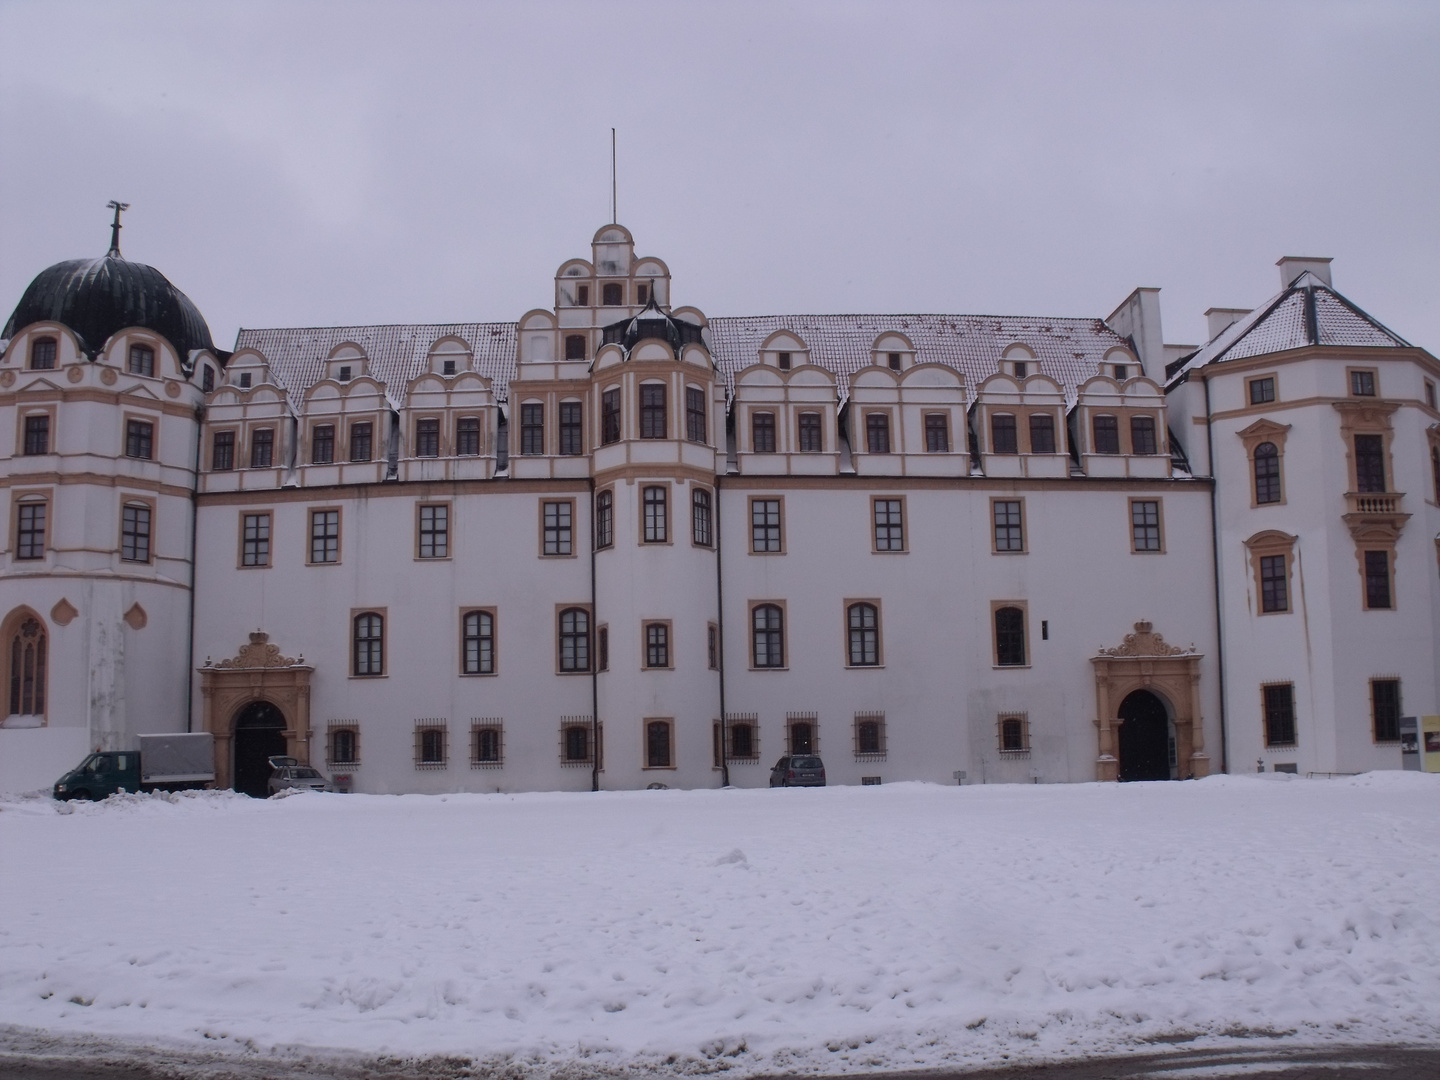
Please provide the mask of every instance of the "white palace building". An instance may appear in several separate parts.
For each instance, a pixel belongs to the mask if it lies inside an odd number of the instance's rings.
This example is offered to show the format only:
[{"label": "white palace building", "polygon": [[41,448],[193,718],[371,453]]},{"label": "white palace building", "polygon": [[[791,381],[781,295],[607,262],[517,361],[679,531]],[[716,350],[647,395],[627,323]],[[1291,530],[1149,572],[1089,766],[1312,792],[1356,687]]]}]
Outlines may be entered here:
[{"label": "white palace building", "polygon": [[0,454],[8,517],[0,564],[0,791],[45,788],[92,749],[128,749],[140,732],[212,731],[219,784],[263,794],[269,754],[287,752],[322,769],[341,790],[381,793],[764,785],[782,753],[818,752],[833,783],[1010,783],[1182,779],[1224,770],[1341,773],[1400,768],[1399,715],[1436,713],[1440,600],[1440,365],[1334,290],[1328,258],[1282,258],[1277,293],[1251,309],[1211,308],[1208,344],[1164,344],[1157,289],[1137,289],[1106,319],[932,314],[715,317],[674,302],[667,263],[638,255],[625,227],[605,225],[584,257],[561,262],[546,304],[507,322],[241,330],[232,352],[216,349],[198,309],[157,270],[109,254],[55,264],[32,281],[0,336]]}]

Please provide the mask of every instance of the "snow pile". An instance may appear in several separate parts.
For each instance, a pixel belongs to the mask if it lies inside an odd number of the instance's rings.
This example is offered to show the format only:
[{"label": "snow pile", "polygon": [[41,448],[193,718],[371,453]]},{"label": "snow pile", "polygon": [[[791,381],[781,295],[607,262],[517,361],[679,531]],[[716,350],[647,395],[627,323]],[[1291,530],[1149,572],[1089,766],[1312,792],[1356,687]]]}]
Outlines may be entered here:
[{"label": "snow pile", "polygon": [[947,788],[919,784],[814,790],[419,796],[306,795],[263,803],[224,793],[120,797],[98,805],[62,806],[38,799],[0,800],[0,1023],[68,1032],[273,1046],[344,1047],[371,1053],[457,1053],[495,1062],[749,1072],[944,1065],[1100,1051],[1183,1034],[1296,1033],[1295,1038],[1440,1041],[1440,777],[1395,773],[1336,780],[1225,776],[1195,783]]}]

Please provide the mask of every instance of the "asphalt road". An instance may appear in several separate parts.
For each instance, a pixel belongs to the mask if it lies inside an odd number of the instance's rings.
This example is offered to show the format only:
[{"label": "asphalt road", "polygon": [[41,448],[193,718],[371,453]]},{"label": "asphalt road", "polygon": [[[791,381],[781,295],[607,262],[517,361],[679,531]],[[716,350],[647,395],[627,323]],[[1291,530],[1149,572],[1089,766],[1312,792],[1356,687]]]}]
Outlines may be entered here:
[{"label": "asphalt road", "polygon": [[[88,1044],[52,1043],[42,1035],[11,1032],[0,1035],[0,1080],[297,1080],[301,1077],[342,1080],[523,1080],[532,1075],[565,1080],[638,1080],[640,1073],[568,1067],[553,1074],[543,1071],[531,1074],[517,1064],[498,1072],[457,1058],[382,1059],[287,1056],[282,1058],[117,1046],[96,1041]],[[1228,1078],[1293,1080],[1440,1080],[1440,1047],[1386,1045],[1301,1047],[1271,1045],[1208,1049],[1177,1049],[1080,1060],[1058,1064],[1021,1064],[967,1071],[871,1071],[830,1078],[807,1075],[803,1080],[855,1080],[856,1076],[884,1075],[892,1080],[1205,1080]],[[767,1080],[802,1080],[798,1077],[772,1076]],[[678,1072],[670,1075],[726,1075]]]}]

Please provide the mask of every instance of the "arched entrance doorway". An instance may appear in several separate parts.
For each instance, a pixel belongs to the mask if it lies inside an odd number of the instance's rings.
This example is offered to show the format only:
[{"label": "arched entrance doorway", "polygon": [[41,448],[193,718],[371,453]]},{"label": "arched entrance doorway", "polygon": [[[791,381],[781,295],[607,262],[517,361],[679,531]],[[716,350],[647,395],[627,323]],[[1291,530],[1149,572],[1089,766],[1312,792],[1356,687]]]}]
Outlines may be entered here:
[{"label": "arched entrance doorway", "polygon": [[1171,741],[1169,715],[1164,703],[1153,693],[1144,689],[1133,691],[1122,700],[1116,715],[1121,721],[1119,736],[1119,781],[1168,780],[1172,778],[1170,745]]},{"label": "arched entrance doorway", "polygon": [[268,758],[273,755],[283,755],[287,753],[284,716],[276,706],[267,701],[259,700],[247,705],[236,718],[234,737],[234,790],[254,797],[265,798],[268,794],[268,783],[271,771]]}]

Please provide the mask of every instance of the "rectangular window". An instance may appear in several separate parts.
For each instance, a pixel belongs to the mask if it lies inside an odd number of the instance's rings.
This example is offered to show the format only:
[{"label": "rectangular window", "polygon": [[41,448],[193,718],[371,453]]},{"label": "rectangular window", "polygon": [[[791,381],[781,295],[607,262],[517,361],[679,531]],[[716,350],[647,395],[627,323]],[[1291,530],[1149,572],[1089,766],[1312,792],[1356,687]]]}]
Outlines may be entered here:
[{"label": "rectangular window", "polygon": [[333,510],[312,510],[310,516],[310,556],[309,561],[313,564],[338,563],[340,538],[339,525],[340,511]]},{"label": "rectangular window", "polygon": [[752,667],[759,669],[777,669],[785,667],[784,611],[777,603],[761,603],[753,605],[751,611],[752,633]]},{"label": "rectangular window", "polygon": [[1130,504],[1132,524],[1132,543],[1134,552],[1158,552],[1162,550],[1162,540],[1160,510],[1160,502],[1156,500],[1147,500],[1133,499]]},{"label": "rectangular window", "polygon": [[726,725],[728,737],[728,755],[729,760],[754,761],[759,759],[758,715],[754,714],[729,714]]},{"label": "rectangular window", "polygon": [[566,765],[587,765],[592,763],[591,752],[591,726],[588,721],[583,723],[567,723],[562,725],[561,737],[562,747],[562,763]]},{"label": "rectangular window", "polygon": [[543,405],[538,403],[521,404],[520,447],[520,455],[543,455],[544,451]]},{"label": "rectangular window", "polygon": [[1155,421],[1153,417],[1136,415],[1131,417],[1131,433],[1132,453],[1136,455],[1152,455],[1157,453],[1157,442]]},{"label": "rectangular window", "polygon": [[444,768],[447,762],[447,729],[431,721],[418,722],[415,731],[415,764],[418,769],[437,769]]},{"label": "rectangular window", "polygon": [[358,728],[351,726],[329,727],[326,740],[327,760],[328,765],[354,766],[359,764],[360,760],[358,750]]},{"label": "rectangular window", "polygon": [[128,420],[126,424],[126,437],[125,452],[127,457],[138,459],[151,459],[153,455],[153,424],[147,421],[133,420]]},{"label": "rectangular window", "polygon": [[707,658],[709,670],[719,670],[719,642],[718,627],[712,623],[707,625]]},{"label": "rectangular window", "polygon": [[783,538],[781,500],[777,498],[751,498],[750,503],[752,534],[752,544],[751,549],[753,553],[777,553],[783,551]]},{"label": "rectangular window", "polygon": [[1364,560],[1366,595],[1366,608],[1372,610],[1383,610],[1392,608],[1392,595],[1389,552],[1383,550],[1363,552]]},{"label": "rectangular window", "polygon": [[462,616],[461,673],[468,675],[487,675],[495,673],[495,614],[489,610],[466,611]]},{"label": "rectangular window", "polygon": [[1018,454],[1018,441],[1016,419],[1014,415],[1008,414],[994,414],[991,419],[992,442],[991,447],[993,454]]},{"label": "rectangular window", "polygon": [[597,549],[610,548],[614,542],[614,498],[611,490],[597,492],[595,503],[595,545]]},{"label": "rectangular window", "polygon": [[887,748],[885,713],[856,713],[854,717],[853,725],[854,741],[854,752],[857,760],[878,760],[884,758]]},{"label": "rectangular window", "polygon": [[50,416],[47,414],[27,415],[24,420],[23,453],[30,456],[49,454]]},{"label": "rectangular window", "polygon": [[140,345],[133,345],[129,348],[127,369],[128,373],[154,377],[154,350],[148,346]]},{"label": "rectangular window", "polygon": [[887,365],[892,372],[899,372],[902,368],[901,353],[891,352],[887,354]]},{"label": "rectangular window", "polygon": [[53,370],[56,364],[57,352],[57,341],[52,338],[40,338],[33,341],[31,347],[31,359],[30,366],[31,370]]},{"label": "rectangular window", "polygon": [[351,462],[367,462],[373,459],[373,426],[371,422],[357,422],[350,425],[349,434],[349,456]]},{"label": "rectangular window", "polygon": [[418,557],[424,559],[443,559],[449,557],[448,531],[449,515],[449,504],[423,504],[418,507]]},{"label": "rectangular window", "polygon": [[646,719],[645,724],[646,768],[673,768],[673,722],[667,719]]},{"label": "rectangular window", "polygon": [[788,351],[781,351],[777,353],[777,365],[782,370],[792,370],[792,354]]},{"label": "rectangular window", "polygon": [[1399,742],[1399,721],[1401,713],[1400,683],[1399,679],[1372,679],[1371,685],[1373,737],[1376,743]]},{"label": "rectangular window", "polygon": [[328,464],[334,462],[335,432],[334,424],[317,425],[312,429],[311,462],[315,464]]},{"label": "rectangular window", "polygon": [[1093,432],[1094,452],[1100,454],[1120,454],[1119,431],[1117,417],[1110,415],[1098,415],[1093,418],[1092,426]]},{"label": "rectangular window", "polygon": [[[248,389],[252,387],[252,372],[242,372],[238,374],[238,386],[243,389]],[[342,376],[341,381],[345,381],[348,376],[348,369],[342,368]]]},{"label": "rectangular window", "polygon": [[480,452],[480,422],[478,418],[472,417],[459,418],[456,427],[456,453],[460,456],[478,456]]},{"label": "rectangular window", "polygon": [[1293,684],[1286,684],[1262,686],[1265,743],[1266,747],[1291,747],[1297,744],[1296,721],[1294,706]]},{"label": "rectangular window", "polygon": [[821,420],[821,414],[816,412],[801,412],[798,418],[798,443],[800,452],[806,453],[823,452],[823,442]]},{"label": "rectangular window", "polygon": [[241,565],[247,567],[261,567],[270,565],[271,517],[270,513],[248,513],[242,515],[242,538]]},{"label": "rectangular window", "polygon": [[751,414],[752,428],[752,448],[755,453],[774,453],[776,449],[776,435],[775,414],[771,412],[755,412]]},{"label": "rectangular window", "polygon": [[1382,493],[1386,491],[1386,474],[1383,440],[1382,436],[1373,434],[1359,434],[1354,437],[1357,493]]},{"label": "rectangular window", "polygon": [[608,626],[597,626],[596,634],[597,671],[609,671]]},{"label": "rectangular window", "polygon": [[44,557],[45,537],[48,504],[44,501],[37,500],[18,503],[17,523],[16,560],[36,560]]},{"label": "rectangular window", "polygon": [[659,383],[646,383],[640,385],[640,439],[663,439],[667,437],[666,424],[666,385]]},{"label": "rectangular window", "polygon": [[670,661],[669,625],[662,622],[646,623],[644,628],[645,640],[645,668],[669,668]]},{"label": "rectangular window", "polygon": [[269,428],[263,428],[252,431],[251,441],[250,468],[269,468],[273,463],[274,430]]},{"label": "rectangular window", "polygon": [[1030,447],[1032,453],[1055,453],[1057,448],[1055,433],[1055,424],[1054,417],[1048,413],[1030,413],[1029,420]]},{"label": "rectangular window", "polygon": [[1350,373],[1350,392],[1352,396],[1376,396],[1375,372],[1367,370],[1354,370]]},{"label": "rectangular window", "polygon": [[576,306],[589,306],[590,300],[590,290],[588,284],[579,284],[576,289]]},{"label": "rectangular window", "polygon": [[1426,404],[1430,409],[1434,410],[1437,406],[1436,387],[1435,383],[1429,380],[1424,380],[1424,396]]},{"label": "rectangular window", "polygon": [[440,453],[440,422],[438,418],[423,418],[416,421],[416,457],[438,457]]},{"label": "rectangular window", "polygon": [[905,547],[903,501],[897,498],[873,498],[872,503],[872,515],[874,550],[878,552],[903,552]]},{"label": "rectangular window", "polygon": [[851,667],[877,666],[881,663],[879,613],[878,602],[865,601],[846,604],[847,639],[847,665]]},{"label": "rectangular window", "polygon": [[1026,666],[1025,610],[1017,606],[1005,605],[994,607],[995,653],[997,666]]},{"label": "rectangular window", "polygon": [[687,439],[692,442],[704,444],[707,440],[707,427],[705,393],[701,387],[686,387],[686,407]]},{"label": "rectangular window", "polygon": [[709,547],[712,543],[712,507],[710,491],[697,487],[692,493],[692,542],[698,546]]},{"label": "rectangular window", "polygon": [[992,500],[992,506],[994,537],[994,551],[999,552],[1021,552],[1025,551],[1022,514],[1022,504],[1020,500]]},{"label": "rectangular window", "polygon": [[601,410],[602,444],[608,445],[619,441],[621,437],[621,392],[619,388],[610,388],[601,393]]},{"label": "rectangular window", "polygon": [[878,454],[887,454],[891,452],[889,417],[887,413],[870,413],[865,417],[866,423],[867,449],[869,453]]},{"label": "rectangular window", "polygon": [[1287,555],[1273,555],[1260,557],[1261,601],[1261,613],[1275,613],[1289,611],[1288,586]]},{"label": "rectangular window", "polygon": [[152,511],[148,506],[132,505],[124,505],[122,509],[121,555],[123,561],[146,563],[150,561],[151,551],[151,523]]},{"label": "rectangular window", "polygon": [[585,360],[587,347],[585,334],[572,334],[565,336],[564,345],[565,361]]},{"label": "rectangular window", "polygon": [[927,413],[924,420],[926,443],[926,450],[930,453],[943,453],[949,451],[948,417],[943,413]]},{"label": "rectangular window", "polygon": [[568,556],[573,554],[573,502],[569,500],[542,502],[542,554],[546,556]]},{"label": "rectangular window", "polygon": [[1030,742],[1028,720],[1028,713],[1000,714],[997,719],[998,750],[1003,754],[1024,754],[1030,750]]},{"label": "rectangular window", "polygon": [[1251,405],[1261,405],[1276,401],[1276,385],[1274,376],[1267,376],[1250,380],[1248,384],[1249,392],[1249,401]]},{"label": "rectangular window", "polygon": [[559,420],[560,454],[570,456],[582,455],[585,450],[583,439],[583,403],[578,401],[567,401],[559,403]]},{"label": "rectangular window", "polygon": [[471,721],[471,768],[497,767],[503,764],[503,721],[496,719]]},{"label": "rectangular window", "polygon": [[643,522],[642,536],[645,543],[668,543],[668,521],[667,488],[658,485],[645,487],[642,492]]},{"label": "rectangular window", "polygon": [[234,456],[235,434],[231,431],[221,431],[214,434],[212,445],[212,471],[228,471],[234,469]]}]

